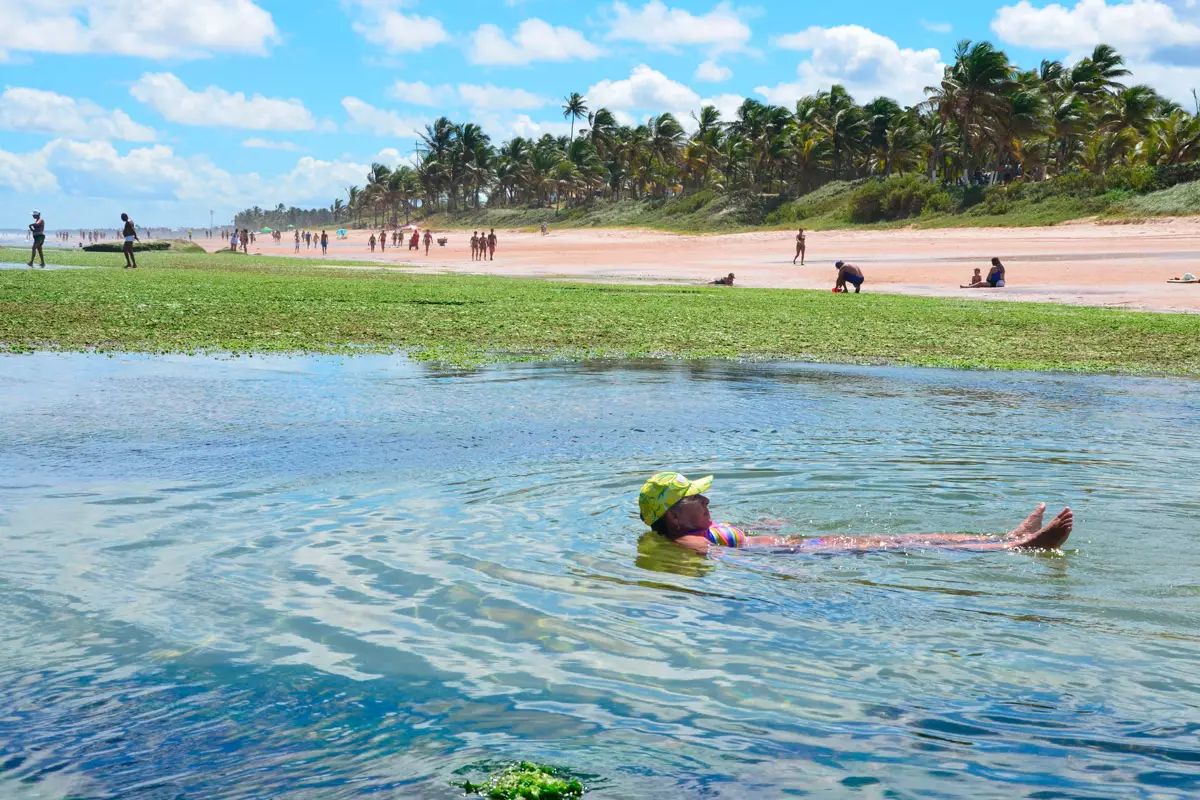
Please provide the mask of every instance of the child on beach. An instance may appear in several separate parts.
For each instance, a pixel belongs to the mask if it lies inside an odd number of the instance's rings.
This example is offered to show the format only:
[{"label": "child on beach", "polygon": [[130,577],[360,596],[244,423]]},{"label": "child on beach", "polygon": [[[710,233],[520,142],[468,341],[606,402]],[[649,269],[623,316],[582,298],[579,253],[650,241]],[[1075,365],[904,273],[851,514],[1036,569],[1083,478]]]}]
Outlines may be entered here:
[{"label": "child on beach", "polygon": [[982,272],[980,268],[975,268],[974,272],[972,276],[969,280],[968,285],[975,285],[983,282]]}]

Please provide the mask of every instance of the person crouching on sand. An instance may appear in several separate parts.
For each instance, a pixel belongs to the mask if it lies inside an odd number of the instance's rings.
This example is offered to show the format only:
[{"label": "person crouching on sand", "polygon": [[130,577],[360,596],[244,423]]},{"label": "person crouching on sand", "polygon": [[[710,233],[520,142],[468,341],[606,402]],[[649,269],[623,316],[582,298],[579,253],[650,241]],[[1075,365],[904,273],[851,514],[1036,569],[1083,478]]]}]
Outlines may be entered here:
[{"label": "person crouching on sand", "polygon": [[854,265],[839,260],[835,263],[835,267],[838,271],[837,280],[835,287],[835,292],[848,293],[847,283],[851,284],[855,286],[855,293],[860,293],[865,278],[860,268]]},{"label": "person crouching on sand", "polygon": [[999,258],[992,258],[989,273],[985,280],[978,280],[980,273],[977,269],[975,275],[976,280],[969,285],[960,286],[960,288],[967,289],[1005,288],[1006,284],[1005,277],[1006,273],[1005,269]]},{"label": "person crouching on sand", "polygon": [[655,532],[671,543],[706,556],[713,546],[733,548],[790,548],[790,552],[853,552],[926,547],[961,550],[1053,550],[1062,547],[1073,531],[1073,512],[1067,507],[1047,525],[1043,526],[1045,504],[1041,504],[1018,528],[1006,534],[990,535],[971,535],[938,533],[883,536],[841,535],[810,538],[795,536],[752,536],[729,523],[714,523],[709,509],[710,501],[705,495],[713,483],[712,475],[693,481],[676,472],[661,472],[646,481],[639,494],[638,503],[641,520]]},{"label": "person crouching on sand", "polygon": [[727,276],[711,281],[708,285],[725,286],[733,286],[735,281],[735,275],[731,271]]}]

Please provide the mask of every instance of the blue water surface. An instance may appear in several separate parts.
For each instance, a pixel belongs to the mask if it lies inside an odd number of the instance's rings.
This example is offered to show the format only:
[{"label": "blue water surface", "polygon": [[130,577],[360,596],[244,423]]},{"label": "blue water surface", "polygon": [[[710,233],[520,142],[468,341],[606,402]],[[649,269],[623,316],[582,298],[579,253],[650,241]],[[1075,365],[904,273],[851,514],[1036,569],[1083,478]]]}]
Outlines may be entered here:
[{"label": "blue water surface", "polygon": [[[1175,798],[1200,793],[1200,434],[1200,390],[1191,381],[785,365],[635,363],[510,365],[456,373],[388,357],[216,359],[42,355],[0,358],[0,798],[451,798],[459,773],[518,758],[554,762],[584,774],[596,797]],[[1007,530],[1042,500],[1075,508],[1079,527],[1063,555],[918,551],[831,556],[729,552],[701,561],[647,536],[636,519],[636,490],[652,471],[670,467],[717,477],[710,495],[718,519],[799,534]]]}]

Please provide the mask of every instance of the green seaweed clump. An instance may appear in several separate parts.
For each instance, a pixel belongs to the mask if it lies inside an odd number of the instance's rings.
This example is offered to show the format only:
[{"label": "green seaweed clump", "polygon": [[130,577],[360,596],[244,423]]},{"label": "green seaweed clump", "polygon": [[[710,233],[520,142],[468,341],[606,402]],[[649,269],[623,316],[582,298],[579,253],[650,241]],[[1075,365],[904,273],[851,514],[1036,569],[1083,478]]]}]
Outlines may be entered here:
[{"label": "green seaweed clump", "polygon": [[585,791],[583,784],[577,779],[561,776],[559,771],[552,767],[526,762],[520,762],[510,765],[478,785],[469,781],[459,784],[468,796],[473,795],[494,800],[571,800],[582,797]]}]

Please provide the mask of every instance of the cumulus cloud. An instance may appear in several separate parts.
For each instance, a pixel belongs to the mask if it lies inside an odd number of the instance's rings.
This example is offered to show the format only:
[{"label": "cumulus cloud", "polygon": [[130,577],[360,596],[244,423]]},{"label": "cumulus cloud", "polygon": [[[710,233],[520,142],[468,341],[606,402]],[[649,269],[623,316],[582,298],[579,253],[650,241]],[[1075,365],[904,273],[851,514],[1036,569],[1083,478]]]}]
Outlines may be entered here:
[{"label": "cumulus cloud", "polygon": [[359,17],[353,24],[353,29],[368,41],[381,46],[391,53],[411,53],[423,51],[448,41],[450,37],[438,18],[403,13],[397,8],[404,4],[398,0],[352,0],[354,6],[359,9]]},{"label": "cumulus cloud", "polygon": [[422,118],[402,116],[395,111],[380,109],[355,97],[344,97],[341,103],[349,119],[347,127],[349,130],[383,136],[414,139],[418,131],[423,129],[427,121]]},{"label": "cumulus cloud", "polygon": [[780,37],[775,43],[781,48],[811,53],[810,58],[800,63],[797,70],[800,80],[771,87],[759,86],[754,90],[773,104],[789,105],[805,95],[828,89],[834,84],[841,84],[862,102],[881,95],[889,96],[903,103],[916,103],[924,98],[923,87],[939,83],[943,76],[944,66],[936,49],[915,50],[901,47],[893,40],[856,24],[831,28],[811,27],[804,31]]},{"label": "cumulus cloud", "polygon": [[715,53],[744,50],[752,34],[750,27],[742,20],[729,3],[723,1],[706,14],[695,15],[685,9],[671,8],[659,0],[651,0],[639,10],[633,10],[625,2],[615,2],[612,7],[614,16],[608,38],[614,40],[638,42],[652,48],[673,50],[680,46],[701,46],[709,48]]},{"label": "cumulus cloud", "polygon": [[296,152],[303,149],[297,144],[287,141],[278,141],[268,140],[261,138],[254,137],[246,139],[242,143],[242,147],[252,149],[264,149]]},{"label": "cumulus cloud", "polygon": [[[1125,53],[1143,56],[1165,48],[1200,45],[1200,26],[1181,20],[1171,6],[1157,0],[1134,0],[1128,3],[1108,3],[1104,0],[1079,0],[1073,8],[1055,4],[1036,9],[1026,0],[1022,0],[1015,5],[999,8],[992,22],[992,29],[1002,41],[1020,46],[1074,52],[1088,51],[1098,43],[1110,44]],[[1200,64],[1200,53],[1193,53],[1193,61]]]},{"label": "cumulus cloud", "polygon": [[278,99],[255,95],[249,98],[241,92],[231,93],[213,85],[201,92],[193,91],[172,73],[146,73],[130,89],[134,98],[152,107],[169,121],[186,125],[236,128],[250,130],[310,130],[316,127],[316,122],[309,110],[297,99]]},{"label": "cumulus cloud", "polygon": [[123,110],[109,111],[88,100],[79,100],[50,91],[7,86],[0,98],[0,129],[25,133],[44,134],[49,136],[123,140],[135,142],[153,141],[156,137],[154,129],[134,122]]},{"label": "cumulus cloud", "polygon": [[510,39],[498,25],[483,24],[472,34],[469,56],[472,63],[486,65],[525,65],[539,61],[560,62],[578,59],[589,60],[599,57],[602,51],[579,32],[564,26],[555,27],[540,19],[534,18],[523,21]]},{"label": "cumulus cloud", "polygon": [[153,58],[202,58],[214,53],[229,52],[263,55],[279,36],[271,14],[251,0],[53,0],[39,4],[22,0],[0,0],[0,60],[8,52],[55,53],[107,53]]},{"label": "cumulus cloud", "polygon": [[339,159],[328,161],[302,156],[291,170],[266,178],[254,172],[235,175],[217,166],[206,156],[181,156],[162,143],[121,152],[109,142],[55,139],[36,152],[17,154],[0,150],[0,184],[21,192],[118,200],[117,204],[132,212],[142,204],[177,201],[186,209],[219,207],[230,211],[253,205],[273,205],[280,200],[301,205],[316,203],[323,205],[342,192],[347,184],[360,183],[370,166],[353,160]]},{"label": "cumulus cloud", "polygon": [[[1070,62],[1082,58],[1097,44],[1110,44],[1125,56],[1132,75],[1129,81],[1148,83],[1177,102],[1190,103],[1192,88],[1200,85],[1200,25],[1183,17],[1175,7],[1159,0],[1133,0],[1127,3],[1109,3],[1104,0],[1080,0],[1073,6],[1053,4],[1038,9],[1024,0],[1015,4],[999,8],[990,26],[1001,41],[1018,46],[1045,49],[1064,54]],[[1181,6],[1192,9],[1196,3],[1188,0]]]},{"label": "cumulus cloud", "polygon": [[524,89],[498,87],[491,84],[479,85],[462,83],[456,86],[444,85],[433,87],[422,82],[412,83],[397,81],[389,91],[390,96],[407,104],[444,108],[449,106],[462,105],[478,112],[536,109],[546,106],[550,101],[546,98]]},{"label": "cumulus cloud", "polygon": [[588,89],[587,98],[591,108],[603,107],[616,111],[646,110],[659,111],[689,111],[698,107],[701,100],[700,96],[689,87],[670,78],[642,63],[633,69],[629,78],[615,81],[605,79]]},{"label": "cumulus cloud", "polygon": [[694,75],[695,79],[704,82],[723,82],[732,78],[732,70],[727,67],[722,66],[711,60],[707,60],[699,65]]}]

